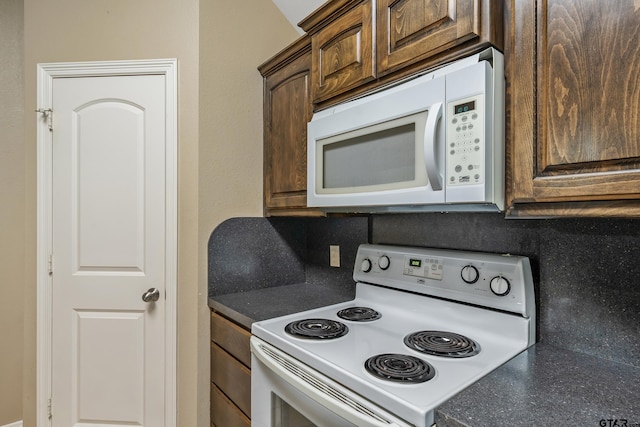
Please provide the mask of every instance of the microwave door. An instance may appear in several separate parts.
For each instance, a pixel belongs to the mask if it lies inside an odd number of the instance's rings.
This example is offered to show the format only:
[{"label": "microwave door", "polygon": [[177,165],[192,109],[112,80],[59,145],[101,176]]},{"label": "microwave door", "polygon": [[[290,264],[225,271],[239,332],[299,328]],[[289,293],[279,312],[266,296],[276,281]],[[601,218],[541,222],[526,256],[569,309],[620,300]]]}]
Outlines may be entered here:
[{"label": "microwave door", "polygon": [[443,179],[444,155],[444,129],[443,122],[445,93],[444,79],[433,79],[413,84],[405,90],[388,93],[383,97],[366,102],[359,100],[360,104],[315,116],[309,125],[308,170],[308,206],[328,207],[403,206],[445,203]]},{"label": "microwave door", "polygon": [[[442,151],[437,146],[442,139],[438,114],[441,110],[437,108],[420,112],[362,129],[319,141],[316,147],[316,193],[323,202],[323,206],[374,206],[411,205],[429,203],[442,203],[444,199],[441,174],[438,167],[443,162],[437,158]],[[430,180],[427,172],[430,167],[435,169]],[[437,118],[429,120],[432,115]],[[432,166],[427,166],[426,160]]]}]

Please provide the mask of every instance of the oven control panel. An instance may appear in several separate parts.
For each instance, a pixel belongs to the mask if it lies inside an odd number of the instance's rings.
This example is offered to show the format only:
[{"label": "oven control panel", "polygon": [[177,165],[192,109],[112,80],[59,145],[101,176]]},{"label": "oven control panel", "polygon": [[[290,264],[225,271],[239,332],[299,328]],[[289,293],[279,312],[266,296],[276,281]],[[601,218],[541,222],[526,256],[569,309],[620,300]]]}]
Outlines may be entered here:
[{"label": "oven control panel", "polygon": [[438,280],[442,280],[443,275],[444,261],[438,258],[433,258],[415,257],[410,255],[404,257],[404,274],[409,276],[422,277]]},{"label": "oven control panel", "polygon": [[533,314],[533,282],[529,260],[525,257],[488,253],[437,249],[366,244],[359,247],[354,270],[354,280],[418,293],[522,314],[526,317]]}]

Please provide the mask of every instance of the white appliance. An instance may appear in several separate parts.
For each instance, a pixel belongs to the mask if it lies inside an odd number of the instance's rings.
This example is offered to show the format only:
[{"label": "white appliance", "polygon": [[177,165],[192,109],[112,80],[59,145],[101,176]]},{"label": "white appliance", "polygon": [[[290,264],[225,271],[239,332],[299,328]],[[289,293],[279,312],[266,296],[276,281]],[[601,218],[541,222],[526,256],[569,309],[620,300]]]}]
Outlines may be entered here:
[{"label": "white appliance", "polygon": [[530,264],[526,257],[421,248],[374,245],[361,245],[358,251],[354,273],[356,297],[351,301],[259,322],[252,324],[252,426],[257,427],[317,426],[322,427],[363,426],[427,427],[433,425],[435,408],[457,393],[515,356],[535,342],[535,304]]},{"label": "white appliance", "polygon": [[354,211],[365,212],[421,210],[452,210],[495,211],[504,210],[504,63],[502,53],[490,48],[480,53],[460,60],[429,73],[358,99],[316,113],[308,124],[307,205],[331,211]]}]

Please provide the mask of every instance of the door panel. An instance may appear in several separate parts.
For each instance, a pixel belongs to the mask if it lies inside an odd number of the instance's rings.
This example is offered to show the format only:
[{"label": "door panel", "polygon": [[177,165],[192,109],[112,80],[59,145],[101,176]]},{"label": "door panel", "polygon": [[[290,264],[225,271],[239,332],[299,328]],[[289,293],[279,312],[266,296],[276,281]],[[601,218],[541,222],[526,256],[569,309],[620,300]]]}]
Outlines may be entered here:
[{"label": "door panel", "polygon": [[[52,224],[53,232],[52,319],[52,423],[53,427],[123,425],[164,426],[165,370],[165,159],[166,141],[165,118],[165,76],[161,75],[55,78],[53,85],[55,120],[53,128]],[[157,302],[145,303],[140,296],[150,288],[158,288],[161,297]]]},{"label": "door panel", "polygon": [[[144,363],[142,355],[144,354],[144,311],[132,312],[75,311],[76,316],[73,333],[73,347],[76,352],[73,356],[75,369],[72,376],[72,381],[77,384],[77,396],[73,396],[72,403],[77,405],[79,420],[100,420],[104,423],[108,422],[113,423],[131,422],[143,426],[144,416],[143,409],[144,395]],[[127,351],[115,352],[111,349],[127,347]]]},{"label": "door panel", "polygon": [[[71,220],[77,223],[78,239],[71,239],[79,245],[74,248],[78,257],[78,271],[102,271],[116,268],[121,271],[144,271],[144,186],[145,160],[143,156],[145,147],[144,131],[145,113],[141,106],[136,106],[120,101],[107,100],[80,107],[71,115],[72,168],[77,173],[72,179],[73,190],[72,201],[78,208],[71,213],[79,216]],[[107,246],[104,242],[113,242]],[[117,129],[113,124],[118,123]]]}]

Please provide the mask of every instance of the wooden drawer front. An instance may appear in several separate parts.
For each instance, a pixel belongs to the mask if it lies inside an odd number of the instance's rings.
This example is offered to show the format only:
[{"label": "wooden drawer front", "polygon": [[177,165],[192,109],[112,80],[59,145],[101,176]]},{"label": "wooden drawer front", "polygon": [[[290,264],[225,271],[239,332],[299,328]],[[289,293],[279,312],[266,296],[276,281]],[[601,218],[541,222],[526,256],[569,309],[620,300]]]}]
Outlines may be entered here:
[{"label": "wooden drawer front", "polygon": [[377,51],[378,73],[383,74],[426,58],[449,49],[461,43],[479,35],[480,27],[479,16],[480,0],[379,0],[377,8]]},{"label": "wooden drawer front", "polygon": [[249,418],[244,414],[213,384],[211,387],[211,412],[210,414],[212,426],[216,427],[250,427],[251,423]]},{"label": "wooden drawer front", "polygon": [[373,46],[373,29],[372,0],[367,0],[358,5],[312,36],[312,96],[315,103],[325,100],[375,78],[375,68]]},{"label": "wooden drawer front", "polygon": [[221,316],[213,312],[211,314],[211,340],[216,343],[248,367],[250,367],[251,357],[249,340],[251,336],[250,332]]},{"label": "wooden drawer front", "polygon": [[240,408],[245,415],[250,416],[251,412],[251,383],[250,370],[214,343],[211,344],[211,380],[226,396]]}]

